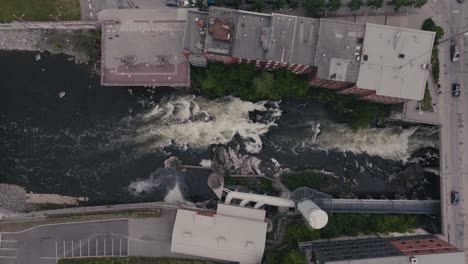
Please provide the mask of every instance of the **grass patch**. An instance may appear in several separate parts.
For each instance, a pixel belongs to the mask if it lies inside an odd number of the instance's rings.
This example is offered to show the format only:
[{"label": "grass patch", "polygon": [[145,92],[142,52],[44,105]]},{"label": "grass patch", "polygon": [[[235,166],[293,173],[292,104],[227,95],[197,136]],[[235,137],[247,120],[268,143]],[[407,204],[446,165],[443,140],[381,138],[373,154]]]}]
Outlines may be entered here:
[{"label": "grass patch", "polygon": [[272,186],[272,181],[270,180],[258,177],[233,177],[228,173],[226,173],[224,177],[224,182],[225,186],[235,186],[235,185],[248,187],[250,189],[258,193],[266,193],[270,194],[274,193],[274,190]]},{"label": "grass patch", "polygon": [[44,203],[39,203],[37,204],[30,204],[29,208],[28,208],[27,212],[37,211],[52,210],[67,208],[73,207],[77,207],[79,205],[62,204]]},{"label": "grass patch", "polygon": [[70,20],[80,20],[80,9],[79,0],[0,0],[0,22],[10,22],[15,19],[12,15],[20,16],[24,15],[23,19],[29,21],[48,21],[53,20],[49,15],[57,16],[61,14],[58,18],[65,21]]},{"label": "grass patch", "polygon": [[433,111],[432,99],[429,90],[427,82],[426,84],[425,91],[423,100],[421,102],[421,110],[426,111]]},{"label": "grass patch", "polygon": [[82,258],[62,259],[58,260],[57,264],[215,264],[219,262],[206,261],[204,260],[196,260],[180,259],[161,257],[95,257],[93,258]]},{"label": "grass patch", "polygon": [[320,189],[321,186],[324,180],[324,176],[320,174],[312,172],[306,171],[302,172],[299,172],[283,174],[282,177],[282,182],[291,190],[293,190],[299,187],[308,187],[314,189]]},{"label": "grass patch", "polygon": [[0,222],[0,232],[16,232],[24,230],[30,228],[42,225],[49,224],[56,224],[76,222],[90,221],[101,220],[106,220],[124,218],[142,218],[159,217],[161,214],[161,210],[157,209],[138,209],[140,210],[135,210],[104,212],[92,212],[77,214],[70,214],[56,215],[49,217],[45,219],[37,220],[26,221],[8,222]]}]

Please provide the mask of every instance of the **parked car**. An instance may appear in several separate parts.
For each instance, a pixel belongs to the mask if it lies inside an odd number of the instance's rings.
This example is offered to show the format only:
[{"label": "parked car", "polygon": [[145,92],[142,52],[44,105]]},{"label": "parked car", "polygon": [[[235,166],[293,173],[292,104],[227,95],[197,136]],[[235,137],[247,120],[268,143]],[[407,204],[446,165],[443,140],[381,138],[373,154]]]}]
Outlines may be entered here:
[{"label": "parked car", "polygon": [[457,62],[459,60],[460,54],[460,49],[458,45],[454,43],[452,43],[451,50],[451,58],[452,62]]},{"label": "parked car", "polygon": [[459,192],[455,191],[451,191],[451,202],[453,205],[457,205],[459,202]]},{"label": "parked car", "polygon": [[441,94],[442,93],[441,86],[440,84],[437,84],[437,90],[438,94]]},{"label": "parked car", "polygon": [[452,95],[454,98],[458,98],[460,96],[461,92],[460,88],[460,84],[456,83],[455,82],[452,86]]},{"label": "parked car", "polygon": [[464,0],[457,0],[458,3],[464,3]]}]

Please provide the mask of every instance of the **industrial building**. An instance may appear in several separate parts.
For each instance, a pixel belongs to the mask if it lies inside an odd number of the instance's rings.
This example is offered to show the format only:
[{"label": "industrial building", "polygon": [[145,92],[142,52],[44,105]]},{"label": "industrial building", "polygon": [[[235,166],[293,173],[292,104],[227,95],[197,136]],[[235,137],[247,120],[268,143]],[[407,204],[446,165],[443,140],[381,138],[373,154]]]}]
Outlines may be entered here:
[{"label": "industrial building", "polygon": [[261,263],[264,251],[266,238],[267,224],[265,221],[265,210],[228,205],[219,203],[216,213],[208,213],[179,209],[177,213],[172,236],[171,252],[202,257],[212,259],[237,262],[243,264],[254,264]]},{"label": "industrial building", "polygon": [[435,34],[431,32],[373,24],[354,23],[327,19],[317,19],[277,14],[266,14],[211,6],[208,12],[183,9],[153,10],[106,10],[99,18],[103,28],[103,58],[102,85],[190,86],[189,62],[192,66],[205,67],[209,61],[229,64],[240,63],[247,63],[270,70],[286,68],[297,74],[308,74],[310,86],[328,88],[342,94],[351,94],[363,100],[384,103],[397,103],[413,100],[422,100],[430,66],[430,61]]},{"label": "industrial building", "polygon": [[419,235],[415,236],[407,236],[383,238],[348,239],[322,240],[298,243],[301,250],[308,264],[360,264],[364,263],[369,264],[436,264],[444,263],[457,264],[465,264],[465,257],[463,251],[454,247],[448,243],[433,235]]},{"label": "industrial building", "polygon": [[101,11],[99,15],[102,31],[102,52],[101,75],[101,84],[105,86],[190,86],[190,68],[185,57],[182,53],[186,13],[187,9],[168,8],[166,9],[110,9]]}]

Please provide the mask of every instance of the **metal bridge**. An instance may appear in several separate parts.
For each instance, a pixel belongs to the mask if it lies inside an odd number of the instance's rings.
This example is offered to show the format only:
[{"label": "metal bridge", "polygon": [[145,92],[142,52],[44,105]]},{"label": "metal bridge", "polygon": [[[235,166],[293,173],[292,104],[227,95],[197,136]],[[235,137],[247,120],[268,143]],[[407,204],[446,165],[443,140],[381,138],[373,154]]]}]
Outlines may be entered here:
[{"label": "metal bridge", "polygon": [[299,187],[292,192],[289,198],[296,202],[306,199],[310,199],[323,210],[332,213],[355,213],[378,214],[440,214],[441,210],[441,205],[439,200],[400,200],[378,199],[333,199],[331,196],[306,187]]},{"label": "metal bridge", "polygon": [[354,213],[383,214],[440,214],[441,209],[440,200],[385,200],[363,199],[316,199],[314,202],[323,210],[332,213]]}]

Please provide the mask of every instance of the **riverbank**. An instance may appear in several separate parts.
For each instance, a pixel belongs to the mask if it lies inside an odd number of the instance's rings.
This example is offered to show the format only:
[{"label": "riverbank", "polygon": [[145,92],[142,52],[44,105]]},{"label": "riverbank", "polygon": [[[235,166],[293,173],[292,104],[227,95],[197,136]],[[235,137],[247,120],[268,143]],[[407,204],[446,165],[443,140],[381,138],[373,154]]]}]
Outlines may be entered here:
[{"label": "riverbank", "polygon": [[[6,28],[0,29],[0,50],[9,50],[32,51],[43,52],[47,51],[53,54],[58,54],[62,53],[72,56],[75,63],[87,63],[94,59],[92,54],[90,57],[90,50],[83,47],[83,44],[87,39],[93,30],[86,28],[82,29],[79,27],[72,30],[61,25],[61,28],[49,29],[41,29],[45,27],[44,24],[41,28],[40,23],[38,28],[30,29],[30,26],[27,22],[22,29],[18,24],[12,24],[16,29],[10,29]],[[41,59],[40,53],[36,58],[37,61]]]}]

